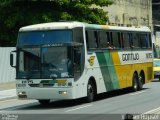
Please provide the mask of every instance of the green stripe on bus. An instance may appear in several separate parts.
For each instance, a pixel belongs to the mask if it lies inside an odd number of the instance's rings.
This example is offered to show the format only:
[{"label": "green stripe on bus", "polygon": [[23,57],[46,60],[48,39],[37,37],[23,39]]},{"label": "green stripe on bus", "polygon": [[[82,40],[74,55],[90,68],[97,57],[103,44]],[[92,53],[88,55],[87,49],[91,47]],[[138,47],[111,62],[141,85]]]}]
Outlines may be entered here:
[{"label": "green stripe on bus", "polygon": [[115,68],[114,68],[111,54],[108,52],[102,53],[104,52],[98,52],[96,53],[100,67],[104,81],[105,85],[107,91],[110,91],[115,89],[119,89],[119,83],[116,75]]},{"label": "green stripe on bus", "polygon": [[104,53],[108,68],[109,73],[111,80],[112,83],[111,83],[113,87],[113,89],[119,89],[120,87],[118,79],[114,65],[112,58],[112,57],[111,53]]}]

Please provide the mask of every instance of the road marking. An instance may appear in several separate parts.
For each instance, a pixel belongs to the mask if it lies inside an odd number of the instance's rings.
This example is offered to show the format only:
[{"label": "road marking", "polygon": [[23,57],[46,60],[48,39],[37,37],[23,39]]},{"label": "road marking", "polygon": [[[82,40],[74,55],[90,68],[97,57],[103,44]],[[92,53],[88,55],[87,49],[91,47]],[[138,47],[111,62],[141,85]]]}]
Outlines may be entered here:
[{"label": "road marking", "polygon": [[142,114],[154,114],[156,112],[160,111],[160,107],[153,109]]},{"label": "road marking", "polygon": [[141,91],[139,92],[138,92],[130,94],[131,95],[136,95],[141,94],[147,91]]},{"label": "road marking", "polygon": [[73,111],[84,108],[92,106],[92,104],[88,104],[90,105],[83,106],[76,108],[65,111],[65,112],[69,112]]}]

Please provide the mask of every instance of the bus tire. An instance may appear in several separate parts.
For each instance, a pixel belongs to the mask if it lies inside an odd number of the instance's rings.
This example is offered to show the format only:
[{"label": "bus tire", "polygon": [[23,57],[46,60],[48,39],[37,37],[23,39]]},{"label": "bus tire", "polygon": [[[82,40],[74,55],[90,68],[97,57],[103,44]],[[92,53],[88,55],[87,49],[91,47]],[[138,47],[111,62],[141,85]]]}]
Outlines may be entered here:
[{"label": "bus tire", "polygon": [[94,82],[89,81],[87,87],[87,93],[86,102],[90,103],[91,102],[94,100],[95,96],[95,91],[96,93],[95,87],[93,83]]},{"label": "bus tire", "polygon": [[139,75],[138,86],[138,90],[142,90],[143,86],[144,76],[142,73]]},{"label": "bus tire", "polygon": [[48,105],[50,102],[50,100],[38,100],[41,105]]},{"label": "bus tire", "polygon": [[136,73],[133,74],[132,83],[132,91],[135,92],[138,90],[138,78]]}]

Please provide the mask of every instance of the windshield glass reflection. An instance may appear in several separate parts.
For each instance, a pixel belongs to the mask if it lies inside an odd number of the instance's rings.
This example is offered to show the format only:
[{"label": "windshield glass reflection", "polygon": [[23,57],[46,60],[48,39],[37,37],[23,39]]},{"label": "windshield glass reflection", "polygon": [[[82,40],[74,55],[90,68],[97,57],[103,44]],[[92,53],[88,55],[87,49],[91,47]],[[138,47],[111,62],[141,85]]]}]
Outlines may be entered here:
[{"label": "windshield glass reflection", "polygon": [[20,78],[39,78],[40,76],[40,65],[41,61],[40,54],[40,48],[24,48],[24,49],[18,52],[19,58],[18,64],[19,62],[19,67],[17,77]]},{"label": "windshield glass reflection", "polygon": [[72,63],[70,55],[69,48],[67,47],[51,47],[49,48],[42,48],[42,54],[43,58],[42,67],[42,77],[45,78],[58,78],[71,77],[73,76],[72,69]]},{"label": "windshield glass reflection", "polygon": [[17,73],[17,77],[20,78],[29,78],[27,79],[34,78],[56,78],[64,78],[73,77],[72,63],[71,56],[71,47],[46,47],[38,48],[34,47],[36,48],[24,48],[23,50],[19,50],[18,54],[19,56],[19,62],[18,60],[19,65]]}]

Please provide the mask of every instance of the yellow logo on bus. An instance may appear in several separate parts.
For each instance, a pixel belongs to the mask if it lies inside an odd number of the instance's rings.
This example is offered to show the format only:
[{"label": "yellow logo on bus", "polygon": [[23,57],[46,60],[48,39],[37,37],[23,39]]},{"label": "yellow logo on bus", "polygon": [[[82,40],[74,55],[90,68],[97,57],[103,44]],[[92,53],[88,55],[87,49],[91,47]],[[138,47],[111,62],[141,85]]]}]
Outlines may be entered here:
[{"label": "yellow logo on bus", "polygon": [[93,66],[94,62],[95,56],[91,56],[88,60],[90,64],[90,66]]}]

